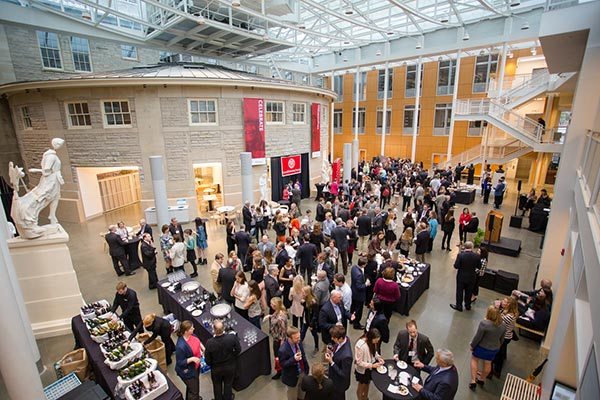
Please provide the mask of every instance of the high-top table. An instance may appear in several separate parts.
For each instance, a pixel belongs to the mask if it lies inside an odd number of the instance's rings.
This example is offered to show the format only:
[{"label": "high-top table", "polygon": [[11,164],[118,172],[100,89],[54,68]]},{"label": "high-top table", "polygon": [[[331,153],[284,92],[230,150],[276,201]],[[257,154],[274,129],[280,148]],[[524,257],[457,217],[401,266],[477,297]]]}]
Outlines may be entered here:
[{"label": "high-top table", "polygon": [[[398,386],[398,378],[392,380],[387,370],[386,373],[382,374],[373,369],[371,375],[375,386],[383,395],[383,400],[410,400],[419,398],[419,393],[413,388],[411,383],[405,386],[409,389],[408,395],[404,396],[397,393],[391,393],[388,389],[391,385]],[[397,361],[390,359],[386,360],[384,365],[388,371],[392,367],[397,373],[404,372],[408,373],[411,377],[416,376],[420,378],[417,370],[410,365],[407,365],[405,369],[400,369],[397,365]],[[420,384],[424,383],[420,379]]]},{"label": "high-top table", "polygon": [[[237,391],[245,389],[260,375],[269,375],[271,371],[271,359],[269,338],[263,331],[258,329],[248,321],[238,314],[232,307],[231,318],[234,322],[234,328],[240,341],[241,352],[237,360],[236,376],[232,387]],[[194,300],[186,300],[182,304],[179,300],[186,295],[180,291],[172,292],[163,287],[162,283],[169,283],[168,278],[158,282],[157,288],[158,300],[166,313],[173,313],[176,318],[181,321],[188,320],[192,322],[195,328],[194,333],[200,338],[201,342],[205,344],[207,340],[213,336],[212,329],[209,322],[212,318],[210,311],[210,304],[207,303],[201,315],[194,317],[191,312],[186,309]],[[255,342],[250,344],[244,341],[244,334],[248,331],[255,332],[257,337]],[[181,281],[183,283],[194,280],[189,278]],[[201,286],[200,290],[206,292]]]}]

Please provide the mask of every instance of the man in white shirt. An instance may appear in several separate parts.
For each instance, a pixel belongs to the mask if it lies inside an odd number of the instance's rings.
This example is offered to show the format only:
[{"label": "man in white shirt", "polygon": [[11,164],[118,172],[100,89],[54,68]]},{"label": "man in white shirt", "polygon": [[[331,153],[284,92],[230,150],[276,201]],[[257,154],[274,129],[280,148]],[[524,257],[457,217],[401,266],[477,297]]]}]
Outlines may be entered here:
[{"label": "man in white shirt", "polygon": [[345,278],[343,274],[338,273],[334,275],[334,283],[335,289],[339,290],[342,294],[342,298],[344,307],[347,313],[350,313],[352,302],[352,291],[349,285],[345,282]]},{"label": "man in white shirt", "polygon": [[326,212],[326,218],[324,222],[323,223],[323,234],[328,237],[331,236],[331,231],[337,226],[335,222],[332,217],[332,215],[329,211],[327,214]]}]

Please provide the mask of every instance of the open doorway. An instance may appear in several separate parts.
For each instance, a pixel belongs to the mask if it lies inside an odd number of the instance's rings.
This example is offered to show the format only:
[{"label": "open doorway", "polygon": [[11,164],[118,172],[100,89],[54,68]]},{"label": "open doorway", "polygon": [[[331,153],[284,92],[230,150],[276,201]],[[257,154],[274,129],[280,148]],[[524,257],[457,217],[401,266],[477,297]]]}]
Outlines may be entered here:
[{"label": "open doorway", "polygon": [[193,164],[195,189],[197,200],[200,212],[208,212],[213,211],[218,207],[223,205],[223,188],[222,165],[221,163],[200,163],[196,164]]}]

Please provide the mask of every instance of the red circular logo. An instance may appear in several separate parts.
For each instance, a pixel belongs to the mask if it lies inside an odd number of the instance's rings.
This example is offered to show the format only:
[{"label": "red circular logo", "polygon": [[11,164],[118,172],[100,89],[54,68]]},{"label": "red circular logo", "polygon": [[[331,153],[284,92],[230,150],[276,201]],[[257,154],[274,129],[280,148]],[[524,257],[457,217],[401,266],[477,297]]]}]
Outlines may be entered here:
[{"label": "red circular logo", "polygon": [[295,167],[295,162],[294,158],[290,158],[288,161],[288,168],[290,169],[294,169]]}]

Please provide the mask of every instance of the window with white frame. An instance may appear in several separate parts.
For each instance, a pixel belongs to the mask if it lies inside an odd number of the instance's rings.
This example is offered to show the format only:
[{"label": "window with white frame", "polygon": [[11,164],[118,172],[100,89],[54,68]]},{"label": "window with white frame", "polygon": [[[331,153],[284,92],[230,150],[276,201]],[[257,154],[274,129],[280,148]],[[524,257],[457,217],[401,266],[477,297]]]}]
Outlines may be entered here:
[{"label": "window with white frame", "polygon": [[343,75],[337,75],[333,77],[333,89],[337,96],[336,102],[342,102],[343,100]]},{"label": "window with white frame", "polygon": [[120,46],[121,50],[121,54],[123,59],[130,60],[137,60],[138,58],[137,48],[136,46],[128,45],[122,45]]},{"label": "window with white frame", "polygon": [[[366,115],[365,108],[363,107],[359,107],[358,110],[358,133],[363,134],[365,133],[365,125]],[[356,122],[357,109],[353,107],[352,123],[353,133],[356,128]]]},{"label": "window with white frame", "polygon": [[131,126],[131,115],[128,101],[118,100],[120,101],[103,101],[103,110],[105,126],[110,127],[127,126]]},{"label": "window with white frame", "polygon": [[484,131],[487,126],[487,122],[485,121],[471,121],[470,120],[468,129],[467,136],[475,136],[477,137],[482,136]]},{"label": "window with white frame", "polygon": [[[417,65],[408,65],[406,68],[406,82],[405,97],[415,97],[416,95],[417,68]],[[420,87],[422,90],[423,82],[423,64],[421,64],[420,73]]]},{"label": "window with white frame", "polygon": [[42,61],[43,67],[53,69],[62,69],[62,63],[59,40],[57,34],[51,32],[37,31],[37,35]]},{"label": "window with white frame", "polygon": [[487,91],[490,78],[491,75],[495,75],[496,73],[498,62],[498,54],[490,54],[486,55],[478,56],[476,60],[475,71],[473,85],[473,93],[482,93]]},{"label": "window with white frame", "polygon": [[[383,129],[383,108],[378,108],[377,110],[376,127],[376,133],[380,135]],[[387,109],[386,124],[386,128],[385,132],[387,134],[385,135],[390,134],[390,129],[392,112],[390,108]]]},{"label": "window with white frame", "polygon": [[333,129],[334,133],[339,134],[343,133],[342,132],[342,119],[343,113],[341,109],[335,109],[333,115]]},{"label": "window with white frame", "polygon": [[24,129],[28,130],[33,129],[32,126],[32,120],[27,106],[23,106],[20,110],[21,110],[21,117]]},{"label": "window with white frame", "polygon": [[72,128],[83,127],[91,127],[91,116],[89,111],[88,102],[76,102],[74,103],[67,103],[66,106],[68,126]]},{"label": "window with white frame", "polygon": [[91,72],[92,70],[90,58],[90,52],[89,41],[84,38],[75,37],[71,37],[71,47],[74,66],[75,71],[87,72]]},{"label": "window with white frame", "polygon": [[[365,100],[366,98],[367,77],[367,73],[368,72],[364,71],[359,73],[358,91],[359,95],[359,100]],[[356,83],[355,81],[353,87],[354,93],[353,91],[354,95],[353,99],[357,98],[356,97],[356,93],[357,87],[356,88]],[[356,78],[356,75],[353,76]]]},{"label": "window with white frame", "polygon": [[[383,100],[385,89],[385,70],[378,70],[378,98]],[[388,92],[387,97],[390,98],[392,97],[393,71],[393,68],[388,68]]]},{"label": "window with white frame", "polygon": [[444,136],[449,135],[449,131],[451,119],[452,109],[452,103],[443,103],[441,104],[436,104],[435,109],[434,125],[433,136]]},{"label": "window with white frame", "polygon": [[206,99],[197,99],[189,100],[189,115],[190,125],[215,125],[218,123],[217,116],[217,107],[216,100]]},{"label": "window with white frame", "polygon": [[[403,133],[406,134],[413,134],[413,129],[415,109],[415,105],[405,105],[404,110]],[[420,123],[421,115],[421,108],[419,105],[419,113],[417,121],[417,135],[419,132]]]},{"label": "window with white frame", "polygon": [[447,95],[453,93],[455,83],[456,67],[456,60],[450,60],[448,61],[440,61],[438,65],[438,72],[437,95]]},{"label": "window with white frame", "polygon": [[267,123],[274,124],[284,124],[284,103],[277,101],[267,101],[265,104],[265,118]]},{"label": "window with white frame", "polygon": [[305,124],[306,122],[306,104],[304,103],[293,103],[292,105],[293,119],[293,123],[296,124]]}]

